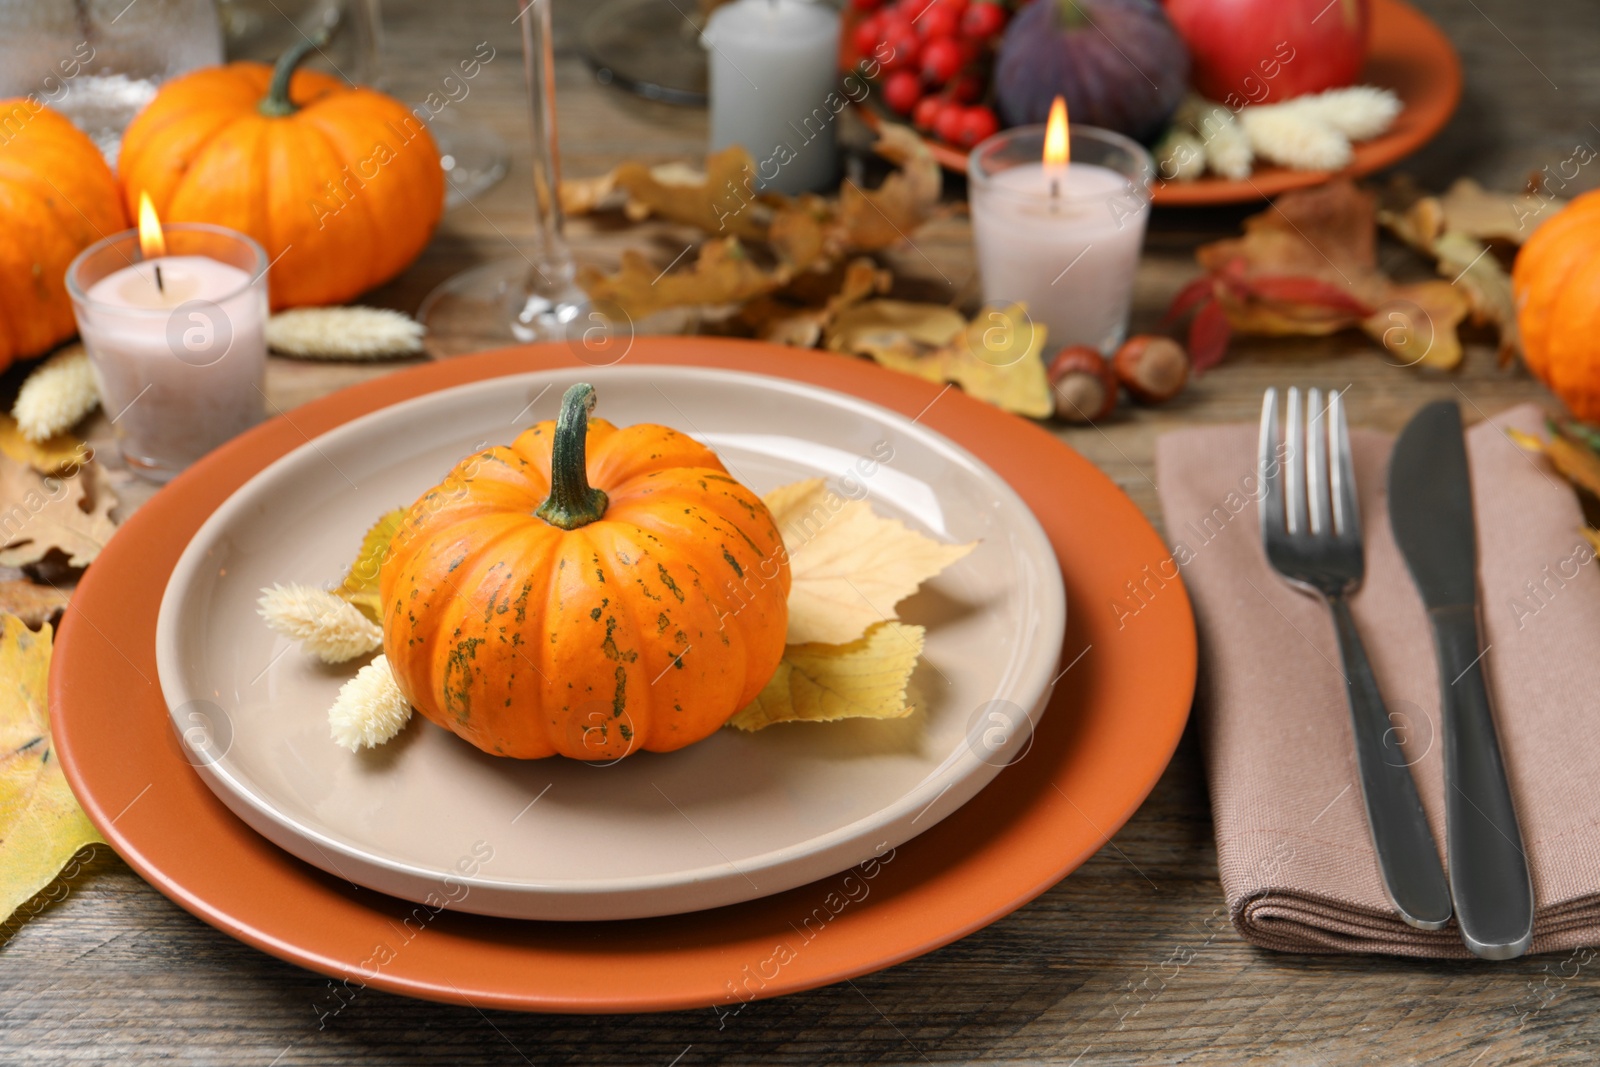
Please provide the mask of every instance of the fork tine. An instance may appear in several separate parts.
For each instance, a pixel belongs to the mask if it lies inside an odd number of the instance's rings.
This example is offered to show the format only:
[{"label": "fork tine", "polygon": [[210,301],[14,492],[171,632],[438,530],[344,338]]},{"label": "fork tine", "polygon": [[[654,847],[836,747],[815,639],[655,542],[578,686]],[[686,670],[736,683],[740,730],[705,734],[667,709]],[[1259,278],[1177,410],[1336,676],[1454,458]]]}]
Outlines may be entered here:
[{"label": "fork tine", "polygon": [[1269,531],[1282,531],[1284,519],[1282,465],[1276,459],[1279,436],[1278,412],[1277,408],[1278,390],[1274,386],[1265,391],[1260,422],[1257,475],[1260,482],[1259,515],[1261,532],[1265,539]]},{"label": "fork tine", "polygon": [[1288,390],[1287,419],[1285,438],[1286,449],[1285,462],[1287,466],[1285,492],[1286,528],[1291,535],[1298,534],[1306,528],[1304,460],[1305,452],[1305,440],[1300,389],[1291,386]]},{"label": "fork tine", "polygon": [[1322,406],[1322,391],[1312,387],[1307,393],[1306,416],[1306,474],[1309,527],[1312,534],[1320,536],[1328,531],[1328,480],[1327,434],[1328,424]]},{"label": "fork tine", "polygon": [[1332,453],[1330,467],[1334,527],[1340,537],[1360,537],[1360,523],[1355,490],[1355,482],[1347,422],[1340,392],[1334,392],[1330,398],[1329,409],[1329,430]]}]

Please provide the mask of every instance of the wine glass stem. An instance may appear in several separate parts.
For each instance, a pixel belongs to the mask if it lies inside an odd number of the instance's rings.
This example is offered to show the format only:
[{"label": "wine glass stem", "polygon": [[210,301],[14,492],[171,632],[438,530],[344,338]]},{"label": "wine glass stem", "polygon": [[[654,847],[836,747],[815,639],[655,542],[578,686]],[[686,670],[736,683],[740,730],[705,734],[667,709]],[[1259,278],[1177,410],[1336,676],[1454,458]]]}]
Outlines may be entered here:
[{"label": "wine glass stem", "polygon": [[522,28],[525,72],[531,102],[533,146],[533,177],[536,206],[535,231],[535,260],[546,273],[552,267],[563,273],[570,269],[570,255],[563,237],[563,216],[559,199],[560,172],[555,107],[555,90],[551,19],[552,0],[519,0],[522,6],[520,17]]}]

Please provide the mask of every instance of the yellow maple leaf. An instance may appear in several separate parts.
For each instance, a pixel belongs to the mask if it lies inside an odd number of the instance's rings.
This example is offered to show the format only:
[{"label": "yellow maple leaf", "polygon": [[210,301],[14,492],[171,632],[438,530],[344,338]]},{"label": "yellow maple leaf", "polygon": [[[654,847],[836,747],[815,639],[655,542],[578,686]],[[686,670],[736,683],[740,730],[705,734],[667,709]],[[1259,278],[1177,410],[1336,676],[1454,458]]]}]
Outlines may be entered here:
[{"label": "yellow maple leaf", "polygon": [[92,450],[70,432],[62,431],[43,441],[33,441],[24,436],[16,418],[7,414],[0,414],[0,453],[43,474],[52,474],[88,462],[92,457]]},{"label": "yellow maple leaf", "polygon": [[73,797],[53,750],[45,696],[53,633],[47,624],[36,634],[14,616],[0,615],[0,756],[0,922],[52,882],[81,847],[104,842]]},{"label": "yellow maple leaf", "polygon": [[358,555],[336,591],[337,595],[357,608],[370,620],[381,625],[382,606],[379,597],[379,575],[382,564],[388,553],[391,541],[399,530],[407,509],[397,508],[381,516],[365,534]]},{"label": "yellow maple leaf", "polygon": [[824,722],[848,718],[895,719],[909,714],[914,709],[906,700],[907,685],[922,651],[925,633],[923,627],[890,621],[876,624],[857,640],[843,644],[790,644],[776,672],[754,702],[730,718],[729,725],[751,732],[779,722],[802,721]]},{"label": "yellow maple leaf", "polygon": [[783,538],[790,565],[791,584],[787,640],[790,645],[813,643],[842,644],[857,640],[875,623],[894,618],[895,606],[927,580],[970,552],[977,543],[943,544],[909,528],[897,520],[876,516],[866,502],[848,500],[828,489],[820,477],[778,488],[763,498]]}]

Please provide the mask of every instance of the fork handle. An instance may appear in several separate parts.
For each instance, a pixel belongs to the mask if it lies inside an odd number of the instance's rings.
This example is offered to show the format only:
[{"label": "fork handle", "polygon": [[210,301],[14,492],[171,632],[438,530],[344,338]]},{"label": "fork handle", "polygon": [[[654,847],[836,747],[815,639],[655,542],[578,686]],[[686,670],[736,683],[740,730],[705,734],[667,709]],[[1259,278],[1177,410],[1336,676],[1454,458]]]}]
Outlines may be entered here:
[{"label": "fork handle", "polygon": [[1345,597],[1329,596],[1328,603],[1333,616],[1344,665],[1358,767],[1369,827],[1383,881],[1394,905],[1408,924],[1424,930],[1442,929],[1452,915],[1451,894],[1416,787]]},{"label": "fork handle", "polygon": [[1450,877],[1464,943],[1474,954],[1487,959],[1507,959],[1522,955],[1531,943],[1534,906],[1530,875],[1496,733],[1482,669],[1477,613],[1473,605],[1430,610],[1440,670],[1443,721],[1447,835]]}]

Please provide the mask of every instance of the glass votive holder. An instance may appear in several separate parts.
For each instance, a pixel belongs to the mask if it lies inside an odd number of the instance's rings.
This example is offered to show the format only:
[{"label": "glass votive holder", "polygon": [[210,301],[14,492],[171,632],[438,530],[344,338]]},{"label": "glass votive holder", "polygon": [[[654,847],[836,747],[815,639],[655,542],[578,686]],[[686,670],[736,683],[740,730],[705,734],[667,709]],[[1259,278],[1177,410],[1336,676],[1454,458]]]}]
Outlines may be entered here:
[{"label": "glass votive holder", "polygon": [[968,174],[971,217],[985,305],[1025,303],[1032,322],[1046,326],[1045,356],[1068,345],[1087,344],[1109,356],[1125,338],[1134,281],[1150,207],[1154,164],[1150,155],[1139,143],[1112,131],[1080,125],[1069,125],[1069,164],[1044,164],[1046,125],[1009,128],[978,144],[970,154]]},{"label": "glass votive holder", "polygon": [[268,314],[267,256],[251,237],[222,227],[197,223],[171,223],[162,225],[166,254],[144,259],[136,229],[114,234],[85,249],[69,266],[65,277],[80,333],[97,381],[103,409],[111,420],[117,444],[129,468],[150,481],[165,482],[207,452],[260,421],[264,415],[265,325]]}]

